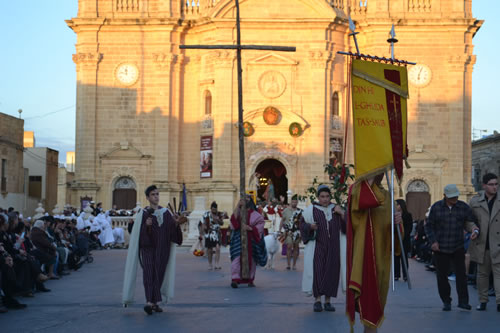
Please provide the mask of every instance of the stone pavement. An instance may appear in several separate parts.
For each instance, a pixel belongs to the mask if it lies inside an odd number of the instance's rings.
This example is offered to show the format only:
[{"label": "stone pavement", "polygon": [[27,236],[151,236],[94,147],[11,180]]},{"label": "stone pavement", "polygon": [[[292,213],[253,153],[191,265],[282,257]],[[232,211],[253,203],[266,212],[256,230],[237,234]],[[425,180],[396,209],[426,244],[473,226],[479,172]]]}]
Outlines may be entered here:
[{"label": "stone pavement", "polygon": [[[165,313],[146,316],[142,309],[144,300],[141,275],[137,278],[136,299],[139,303],[125,309],[121,305],[121,291],[126,250],[94,251],[94,263],[84,265],[82,269],[58,281],[49,281],[46,286],[53,291],[49,293],[40,293],[31,299],[20,299],[29,305],[26,310],[11,311],[0,316],[0,332],[71,332],[177,332],[203,333],[220,332],[332,332],[349,332],[349,326],[345,313],[344,297],[341,291],[334,301],[337,313],[313,313],[312,308],[312,298],[305,297],[300,291],[302,270],[302,261],[298,261],[298,271],[285,271],[286,259],[280,256],[276,262],[275,269],[270,272],[258,267],[255,281],[257,288],[241,287],[237,289],[230,288],[230,263],[227,251],[223,254],[221,271],[208,271],[206,259],[195,257],[185,248],[180,248],[177,255],[176,298],[164,307]],[[495,311],[494,298],[490,298],[489,309],[485,312],[457,310],[456,305],[456,292],[451,293],[454,300],[452,312],[442,312],[434,274],[425,270],[423,265],[410,260],[413,290],[409,290],[403,282],[396,282],[397,290],[389,293],[385,322],[379,332],[423,333],[428,332],[500,332],[500,314]],[[477,305],[477,292],[470,286],[471,306]],[[361,324],[357,323],[354,332],[362,332]]]}]

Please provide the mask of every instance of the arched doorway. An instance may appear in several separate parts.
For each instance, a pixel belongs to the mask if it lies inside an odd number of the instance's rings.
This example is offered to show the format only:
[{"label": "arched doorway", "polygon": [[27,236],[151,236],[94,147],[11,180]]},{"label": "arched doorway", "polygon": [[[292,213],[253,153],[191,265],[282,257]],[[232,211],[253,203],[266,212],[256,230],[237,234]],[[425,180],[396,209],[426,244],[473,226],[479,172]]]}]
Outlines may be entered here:
[{"label": "arched doorway", "polygon": [[425,219],[425,215],[431,203],[431,197],[429,191],[429,187],[424,180],[415,180],[408,184],[406,199],[407,207],[409,212],[411,213],[414,220],[421,220]]},{"label": "arched doorway", "polygon": [[267,159],[258,164],[255,172],[260,174],[260,179],[258,180],[260,185],[257,195],[259,200],[273,199],[269,197],[269,190],[267,190],[272,182],[274,189],[274,198],[278,200],[282,194],[286,202],[287,196],[288,184],[288,180],[286,176],[287,172],[286,167],[279,161],[275,159]]},{"label": "arched doorway", "polygon": [[136,206],[137,198],[136,185],[132,178],[126,177],[121,177],[116,181],[113,192],[113,205],[116,205],[116,209],[132,209]]}]

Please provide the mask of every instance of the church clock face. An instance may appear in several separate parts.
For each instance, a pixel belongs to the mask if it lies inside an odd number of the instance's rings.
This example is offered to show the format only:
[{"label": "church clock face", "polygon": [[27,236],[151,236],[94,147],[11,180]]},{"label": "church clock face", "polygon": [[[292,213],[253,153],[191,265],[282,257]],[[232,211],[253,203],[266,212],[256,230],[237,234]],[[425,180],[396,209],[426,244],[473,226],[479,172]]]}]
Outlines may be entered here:
[{"label": "church clock face", "polygon": [[412,84],[418,87],[422,87],[428,85],[431,80],[432,76],[432,74],[430,68],[426,65],[422,64],[418,64],[414,66],[413,66],[409,69],[408,76],[409,79]]},{"label": "church clock face", "polygon": [[132,85],[138,80],[139,76],[139,70],[135,64],[127,63],[121,63],[123,64],[119,64],[115,70],[115,78],[123,85],[128,86]]}]

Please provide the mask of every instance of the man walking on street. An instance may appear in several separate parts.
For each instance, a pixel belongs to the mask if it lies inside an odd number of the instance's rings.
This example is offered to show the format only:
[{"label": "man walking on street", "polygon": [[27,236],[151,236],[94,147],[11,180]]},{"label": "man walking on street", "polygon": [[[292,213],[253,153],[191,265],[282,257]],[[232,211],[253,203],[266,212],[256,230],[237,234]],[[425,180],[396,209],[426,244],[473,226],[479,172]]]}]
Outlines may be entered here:
[{"label": "man walking on street", "polygon": [[500,313],[500,245],[500,227],[500,198],[497,194],[499,184],[498,178],[495,174],[489,173],[483,176],[483,192],[471,198],[470,205],[477,219],[481,231],[478,237],[470,243],[469,252],[472,260],[477,263],[477,287],[480,304],[475,308],[479,311],[485,311],[488,300],[489,280],[491,271],[493,271],[497,309]]},{"label": "man walking on street", "polygon": [[166,208],[159,206],[159,191],[155,185],[151,185],[145,191],[146,197],[150,205],[139,211],[135,219],[130,239],[125,269],[123,291],[123,304],[127,305],[133,303],[137,268],[139,263],[143,270],[143,280],[146,302],[144,310],[149,316],[154,312],[163,312],[162,308],[158,305],[162,300],[162,296],[167,300],[173,296],[173,292],[175,272],[175,244],[181,245],[183,239],[180,224],[187,222],[186,216],[178,216]]},{"label": "man walking on street", "polygon": [[451,311],[451,289],[448,280],[448,276],[452,262],[454,263],[456,278],[456,285],[458,296],[458,307],[466,310],[470,310],[465,264],[464,233],[464,229],[472,233],[471,240],[476,239],[479,233],[479,229],[475,224],[476,219],[472,210],[465,202],[458,200],[460,193],[455,184],[447,184],[444,189],[444,198],[432,205],[429,215],[428,222],[425,226],[425,230],[433,251],[437,273],[438,291],[443,304],[443,311]]}]

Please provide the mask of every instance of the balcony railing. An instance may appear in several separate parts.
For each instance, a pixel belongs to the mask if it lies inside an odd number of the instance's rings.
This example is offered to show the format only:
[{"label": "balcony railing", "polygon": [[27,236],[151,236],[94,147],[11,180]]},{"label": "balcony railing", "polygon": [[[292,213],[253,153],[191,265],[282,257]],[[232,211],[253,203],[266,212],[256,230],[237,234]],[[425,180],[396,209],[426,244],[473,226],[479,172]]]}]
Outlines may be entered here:
[{"label": "balcony railing", "polygon": [[408,11],[411,12],[430,12],[431,10],[431,0],[409,0],[408,3]]}]

